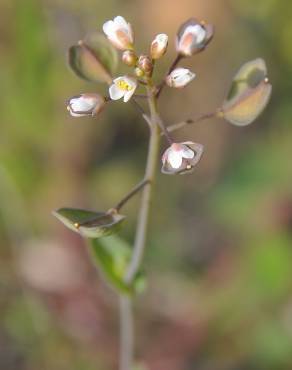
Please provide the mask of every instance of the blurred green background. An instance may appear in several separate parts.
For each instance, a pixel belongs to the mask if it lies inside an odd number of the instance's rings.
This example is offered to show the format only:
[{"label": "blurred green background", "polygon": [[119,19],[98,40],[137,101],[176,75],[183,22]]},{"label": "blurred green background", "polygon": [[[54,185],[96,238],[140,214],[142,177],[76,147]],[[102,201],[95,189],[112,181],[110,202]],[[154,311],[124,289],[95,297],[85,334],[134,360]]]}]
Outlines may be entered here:
[{"label": "blurred green background", "polygon": [[[180,140],[189,139],[205,144],[205,154],[193,175],[181,177],[158,176],[144,267],[149,279],[147,291],[136,302],[137,351],[141,366],[154,370],[270,370],[292,369],[292,168],[291,164],[292,150],[292,45],[291,0],[182,0],[178,1],[156,0],[138,1],[100,0],[0,0],[0,79],[1,83],[0,186],[0,370],[85,370],[117,368],[118,340],[117,298],[90,264],[83,241],[51,216],[52,209],[67,206],[105,210],[118,201],[143,175],[148,136],[147,127],[131,105],[120,102],[111,105],[96,119],[70,117],[66,109],[66,98],[84,92],[93,92],[100,87],[78,80],[66,66],[66,49],[90,31],[100,29],[104,21],[121,14],[133,24],[139,51],[146,50],[156,33],[166,32],[171,40],[168,53],[161,62],[156,76],[158,81],[174,57],[173,39],[179,25],[191,16],[205,19],[216,26],[216,36],[205,52],[183,63],[197,73],[195,82],[182,91],[164,90],[161,101],[161,114],[169,124],[207,112],[219,106],[224,98],[234,74],[243,63],[261,56],[266,60],[273,89],[272,99],[264,114],[251,126],[239,128],[215,119],[185,128],[176,135]],[[124,208],[128,216],[122,235],[132,242],[139,197]]]}]

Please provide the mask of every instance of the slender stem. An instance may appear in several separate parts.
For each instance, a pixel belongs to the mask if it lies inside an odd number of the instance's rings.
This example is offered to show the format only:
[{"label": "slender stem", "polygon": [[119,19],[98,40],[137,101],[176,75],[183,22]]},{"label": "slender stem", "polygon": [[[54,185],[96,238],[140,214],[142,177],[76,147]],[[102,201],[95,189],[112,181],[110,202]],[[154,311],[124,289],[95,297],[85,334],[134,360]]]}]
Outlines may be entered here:
[{"label": "slender stem", "polygon": [[140,267],[143,256],[146,238],[146,236],[152,192],[152,187],[155,176],[155,171],[156,171],[159,148],[160,134],[160,130],[158,124],[159,117],[157,111],[156,99],[153,93],[152,86],[147,86],[149,105],[151,116],[151,131],[147,161],[145,173],[145,178],[151,182],[144,187],[141,203],[140,212],[138,218],[133,254],[126,275],[126,281],[130,283]]},{"label": "slender stem", "polygon": [[119,211],[128,201],[142,189],[145,185],[149,183],[149,181],[147,178],[136,185],[127,195],[123,197],[115,207],[113,207],[114,210]]},{"label": "slender stem", "polygon": [[[149,215],[152,192],[153,182],[155,178],[155,174],[158,160],[160,134],[160,130],[158,124],[159,117],[157,112],[156,99],[153,93],[152,85],[147,86],[148,99],[151,117],[144,115],[143,116],[149,123],[151,131],[150,136],[147,161],[145,172],[145,179],[147,179],[147,183],[143,184],[144,187],[142,195],[141,204],[137,225],[136,234],[132,258],[129,264],[127,272],[124,280],[130,284],[140,267],[144,252]],[[120,295],[120,370],[132,370],[133,366],[134,352],[134,331],[132,305],[131,297]]]},{"label": "slender stem", "polygon": [[120,302],[119,304],[120,308],[120,359],[119,370],[132,370],[133,350],[134,347],[133,342],[133,334],[134,330],[133,325],[133,320],[132,303],[131,298],[121,294],[119,298]]},{"label": "slender stem", "polygon": [[133,105],[139,112],[140,113],[143,115],[146,114],[146,113],[143,108],[137,101],[134,96],[131,100]]},{"label": "slender stem", "polygon": [[[183,57],[179,54],[178,54],[173,62],[170,67],[166,75],[167,76],[171,73],[180,61],[182,58]],[[156,97],[157,99],[160,95],[165,85],[165,78],[164,78],[160,85],[159,84],[158,89],[156,93]]]},{"label": "slender stem", "polygon": [[[200,116],[193,120],[194,119],[189,119],[185,121],[180,122],[169,126],[167,128],[168,133],[171,132],[175,131],[188,125],[200,122],[216,116],[217,116],[218,112],[219,111],[217,111],[209,113],[205,114],[204,114]],[[162,132],[162,135],[164,135],[164,132]]]}]

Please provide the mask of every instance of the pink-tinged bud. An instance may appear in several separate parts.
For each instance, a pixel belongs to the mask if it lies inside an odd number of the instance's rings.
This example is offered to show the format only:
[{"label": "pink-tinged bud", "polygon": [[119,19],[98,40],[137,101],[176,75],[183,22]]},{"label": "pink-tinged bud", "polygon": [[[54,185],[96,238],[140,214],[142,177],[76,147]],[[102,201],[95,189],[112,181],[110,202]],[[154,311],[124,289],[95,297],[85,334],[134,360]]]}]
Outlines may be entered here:
[{"label": "pink-tinged bud", "polygon": [[150,54],[153,60],[154,59],[158,59],[162,57],[166,52],[168,44],[168,36],[165,34],[158,34],[153,41],[150,48]]},{"label": "pink-tinged bud", "polygon": [[149,56],[145,55],[141,55],[139,58],[138,62],[138,66],[145,74],[150,75],[152,73],[153,69],[153,64]]},{"label": "pink-tinged bud", "polygon": [[105,98],[98,94],[93,94],[87,93],[89,94],[83,94],[70,98],[69,103],[68,101],[67,109],[70,113],[71,115],[75,117],[88,116],[92,116],[96,115],[102,111],[105,105]]},{"label": "pink-tinged bud", "polygon": [[203,50],[211,40],[213,36],[214,32],[213,26],[209,24],[205,24],[204,22],[200,22],[193,18],[183,24],[180,28],[177,34],[176,41],[176,49],[179,54],[183,56],[189,56],[193,55],[198,52]]},{"label": "pink-tinged bud", "polygon": [[128,50],[124,51],[124,52],[122,56],[122,62],[129,66],[132,67],[136,65],[137,59],[138,59],[133,50]]},{"label": "pink-tinged bud", "polygon": [[131,25],[121,16],[117,16],[112,20],[107,21],[103,26],[103,30],[106,35],[110,41],[116,48],[120,50],[124,50],[133,49],[134,37]]},{"label": "pink-tinged bud", "polygon": [[166,78],[166,82],[168,86],[176,88],[182,88],[186,86],[188,84],[197,76],[188,69],[182,68],[175,68]]},{"label": "pink-tinged bud", "polygon": [[113,100],[117,100],[123,98],[124,102],[128,102],[132,96],[134,94],[137,87],[137,81],[135,78],[128,76],[122,76],[113,80],[113,84],[109,87],[109,91],[110,97]]},{"label": "pink-tinged bud", "polygon": [[177,143],[173,143],[164,153],[162,157],[162,167],[161,171],[165,174],[182,174],[191,173],[196,165],[200,160],[202,156],[203,150],[203,145],[188,141],[190,142]]}]

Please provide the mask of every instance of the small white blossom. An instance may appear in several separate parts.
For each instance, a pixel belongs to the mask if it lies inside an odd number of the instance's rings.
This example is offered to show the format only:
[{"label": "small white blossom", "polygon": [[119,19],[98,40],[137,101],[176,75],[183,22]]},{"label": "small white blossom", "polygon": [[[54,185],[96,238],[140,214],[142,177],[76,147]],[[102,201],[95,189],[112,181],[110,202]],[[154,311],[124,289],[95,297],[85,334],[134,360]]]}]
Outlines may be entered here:
[{"label": "small white blossom", "polygon": [[103,30],[106,35],[112,44],[117,48],[121,50],[127,50],[133,48],[134,37],[131,25],[121,16],[117,16],[112,20],[105,22],[103,26]]},{"label": "small white blossom", "polygon": [[124,102],[128,102],[134,93],[137,87],[137,81],[135,78],[127,76],[117,77],[114,81],[113,79],[113,84],[109,87],[109,91],[110,97],[113,100],[117,100],[123,98]]},{"label": "small white blossom", "polygon": [[75,96],[71,98],[70,99],[67,106],[67,109],[73,117],[87,116],[91,115],[92,116],[100,112],[103,108],[105,104],[105,99],[101,95],[95,94],[80,94],[82,95]]},{"label": "small white blossom", "polygon": [[201,144],[190,142],[184,142],[182,143],[173,143],[164,153],[162,157],[162,172],[166,174],[172,174],[179,173],[184,174],[182,173],[190,172],[199,161],[202,155],[203,151],[203,147]]},{"label": "small white blossom", "polygon": [[213,26],[204,24],[203,22],[199,23],[196,19],[191,19],[183,24],[180,29],[177,35],[176,44],[176,50],[182,55],[186,56],[190,56],[202,49],[206,46],[211,39],[213,35]]},{"label": "small white blossom", "polygon": [[176,88],[182,88],[186,86],[188,84],[197,76],[188,69],[184,68],[175,68],[166,78],[166,82],[168,86]]},{"label": "small white blossom", "polygon": [[168,36],[165,34],[158,34],[152,42],[150,50],[151,57],[154,59],[158,59],[162,57],[165,53],[167,49],[168,43]]}]

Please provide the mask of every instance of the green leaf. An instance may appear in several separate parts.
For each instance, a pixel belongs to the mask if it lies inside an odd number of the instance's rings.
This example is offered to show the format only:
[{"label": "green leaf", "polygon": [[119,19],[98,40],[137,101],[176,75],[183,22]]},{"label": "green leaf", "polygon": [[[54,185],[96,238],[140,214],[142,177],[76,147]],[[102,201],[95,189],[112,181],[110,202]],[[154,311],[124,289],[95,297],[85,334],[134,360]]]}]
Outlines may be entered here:
[{"label": "green leaf", "polygon": [[93,82],[104,82],[110,84],[112,81],[112,76],[117,66],[117,53],[116,51],[104,36],[98,33],[91,33],[83,40],[79,41],[79,43],[70,47],[68,54],[69,65],[78,77]]},{"label": "green leaf", "polygon": [[125,220],[125,216],[115,213],[95,212],[86,210],[69,208],[61,208],[61,209],[54,211],[53,214],[56,217],[66,226],[73,231],[77,232],[84,237],[91,238],[98,238],[110,235],[118,231],[120,224]]},{"label": "green leaf", "polygon": [[122,293],[127,294],[139,293],[142,292],[145,285],[145,277],[140,271],[131,283],[127,284],[124,280],[129,262],[131,258],[131,247],[123,240],[115,235],[107,238],[95,239],[91,240],[91,245],[95,262],[102,272],[107,281],[115,288]]},{"label": "green leaf", "polygon": [[272,87],[267,78],[267,70],[266,65],[263,59],[258,58],[243,65],[235,76],[232,83],[229,93],[223,104],[222,108],[219,114],[231,123],[240,126],[244,126],[249,124],[255,120],[260,115],[267,105],[271,95]]}]

